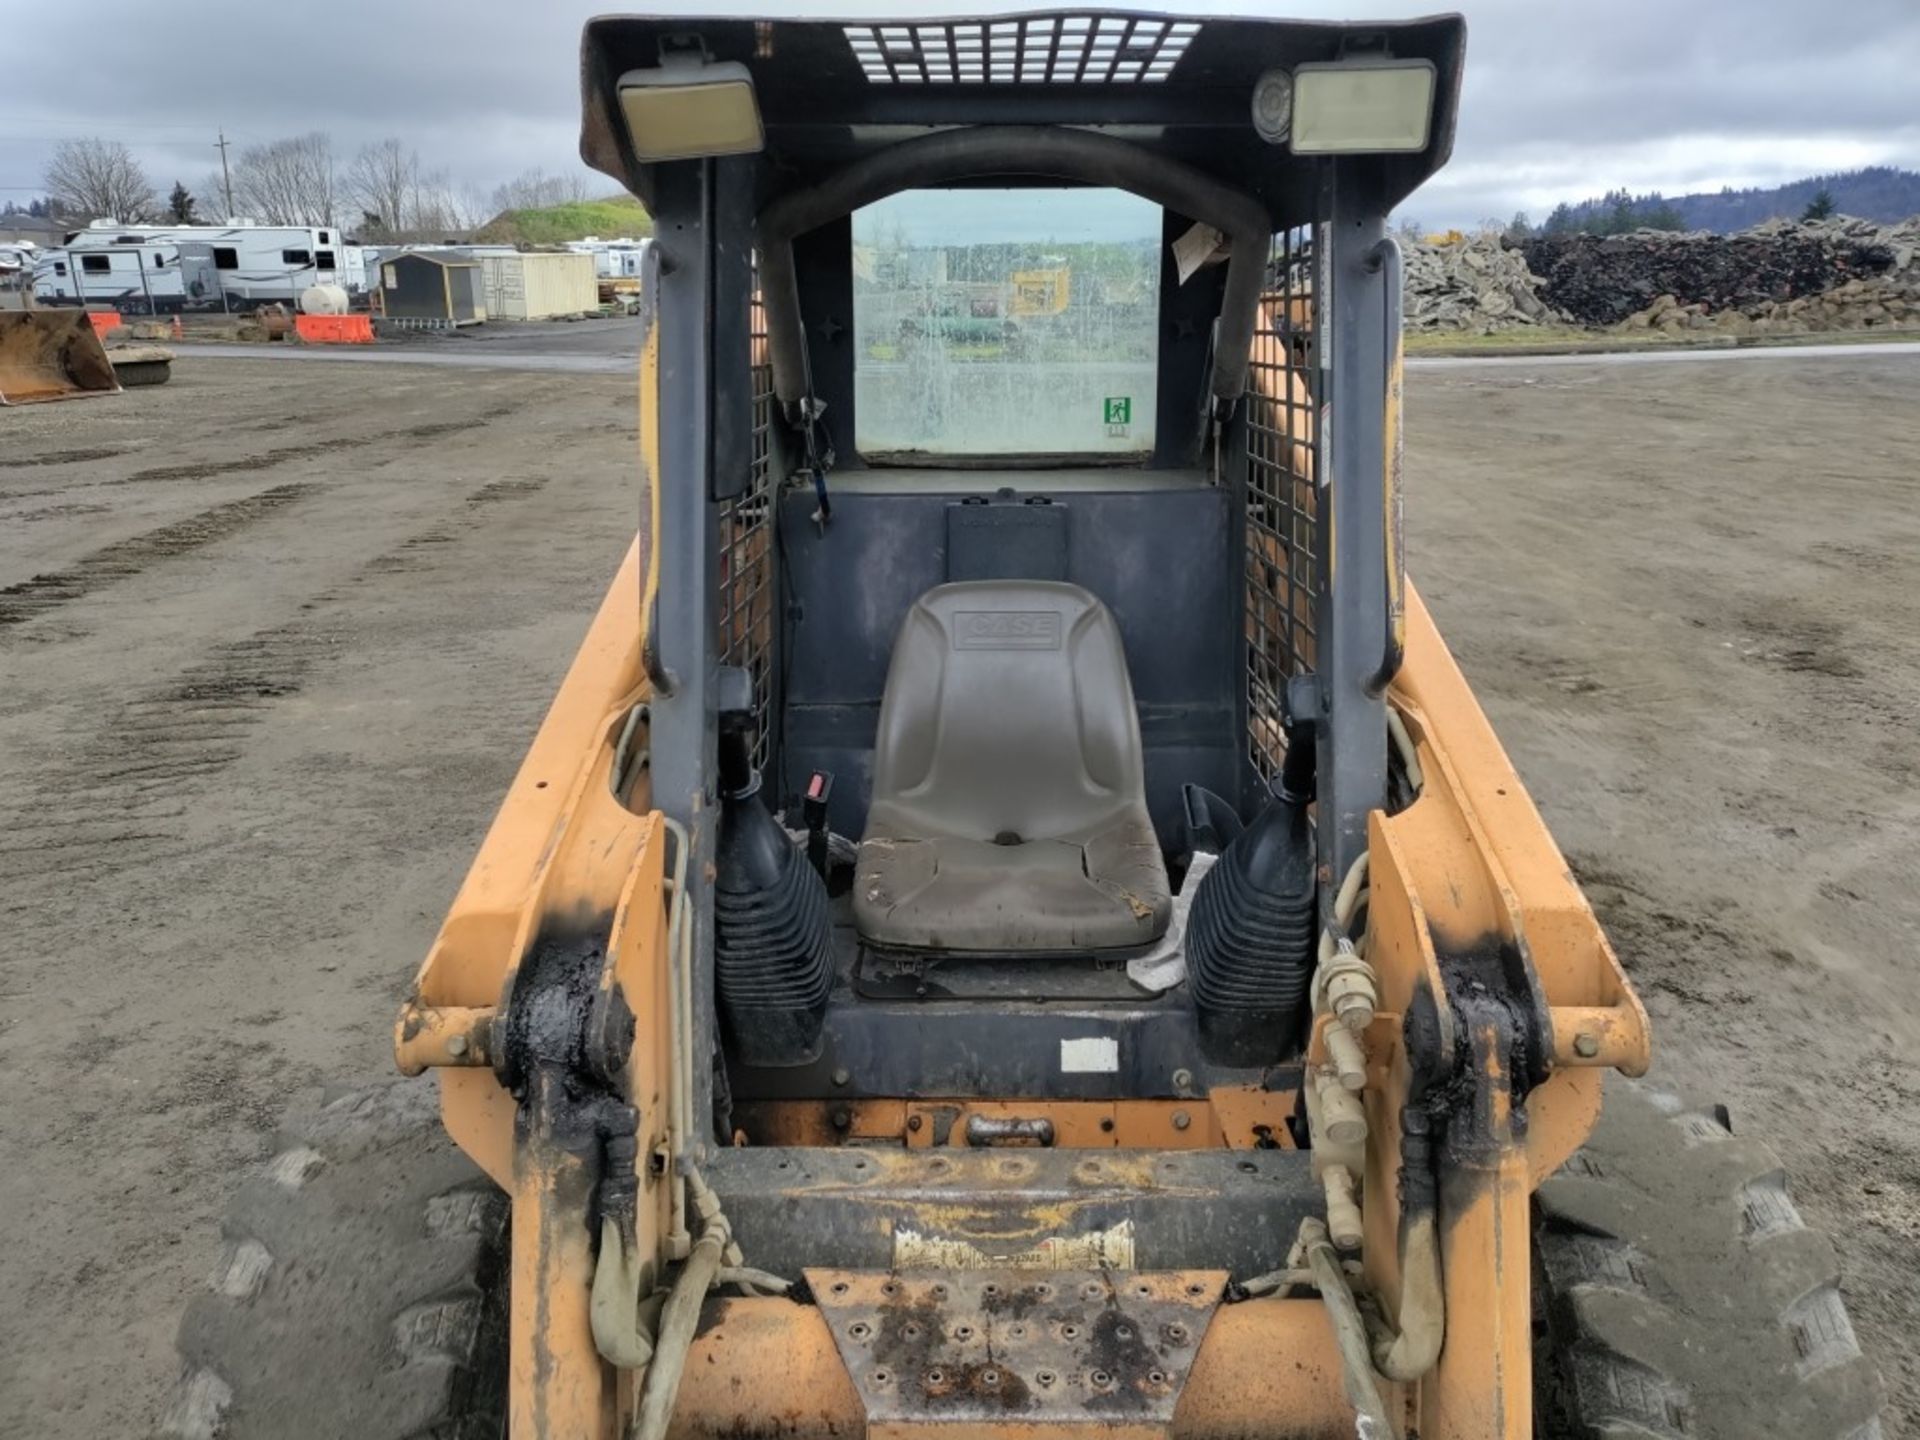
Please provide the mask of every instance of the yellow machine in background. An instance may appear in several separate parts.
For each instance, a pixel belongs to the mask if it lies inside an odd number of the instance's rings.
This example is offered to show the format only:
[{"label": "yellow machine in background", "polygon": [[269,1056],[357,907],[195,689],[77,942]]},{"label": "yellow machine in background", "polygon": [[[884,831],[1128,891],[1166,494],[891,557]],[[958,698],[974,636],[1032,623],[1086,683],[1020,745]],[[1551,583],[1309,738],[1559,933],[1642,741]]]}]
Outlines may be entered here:
[{"label": "yellow machine in background", "polygon": [[1064,267],[1043,270],[1015,271],[1012,275],[1012,292],[1010,312],[1014,317],[1058,315],[1066,311],[1070,296],[1070,271]]}]

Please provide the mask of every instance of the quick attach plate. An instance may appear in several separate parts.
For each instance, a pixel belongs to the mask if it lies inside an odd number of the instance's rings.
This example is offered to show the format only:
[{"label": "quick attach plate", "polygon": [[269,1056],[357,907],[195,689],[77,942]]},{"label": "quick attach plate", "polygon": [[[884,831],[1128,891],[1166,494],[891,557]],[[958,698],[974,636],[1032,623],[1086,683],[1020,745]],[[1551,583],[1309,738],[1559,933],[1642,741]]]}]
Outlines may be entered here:
[{"label": "quick attach plate", "polygon": [[1046,1426],[1051,1434],[1163,1435],[1228,1278],[1224,1271],[1135,1272],[978,1270],[881,1272],[809,1268],[806,1277],[866,1410],[870,1438],[909,1434],[919,1440],[939,1432],[979,1434],[981,1426]]}]

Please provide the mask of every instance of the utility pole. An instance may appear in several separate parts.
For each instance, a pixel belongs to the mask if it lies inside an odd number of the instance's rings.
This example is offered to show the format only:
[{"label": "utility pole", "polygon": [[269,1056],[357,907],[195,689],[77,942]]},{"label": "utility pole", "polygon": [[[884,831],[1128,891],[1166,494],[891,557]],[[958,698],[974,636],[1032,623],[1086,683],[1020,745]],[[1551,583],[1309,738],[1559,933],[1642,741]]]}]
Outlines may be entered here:
[{"label": "utility pole", "polygon": [[234,206],[227,155],[229,143],[225,138],[223,126],[219,132],[219,137],[216,147],[221,152],[223,173],[223,183],[226,204],[225,217],[230,224],[234,217]]}]

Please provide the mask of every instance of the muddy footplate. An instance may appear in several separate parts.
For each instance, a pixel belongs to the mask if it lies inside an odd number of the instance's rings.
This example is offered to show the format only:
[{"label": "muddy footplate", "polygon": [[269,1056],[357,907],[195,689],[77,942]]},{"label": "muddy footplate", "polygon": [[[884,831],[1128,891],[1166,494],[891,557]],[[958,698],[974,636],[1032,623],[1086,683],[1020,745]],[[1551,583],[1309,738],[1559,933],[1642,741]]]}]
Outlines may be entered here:
[{"label": "muddy footplate", "polygon": [[870,1436],[978,1433],[984,1425],[1039,1425],[1061,1436],[1075,1429],[1107,1436],[1164,1433],[1227,1279],[1224,1271],[1101,1272],[1097,1271],[977,1270],[880,1272],[809,1268],[806,1277],[866,1411]]}]

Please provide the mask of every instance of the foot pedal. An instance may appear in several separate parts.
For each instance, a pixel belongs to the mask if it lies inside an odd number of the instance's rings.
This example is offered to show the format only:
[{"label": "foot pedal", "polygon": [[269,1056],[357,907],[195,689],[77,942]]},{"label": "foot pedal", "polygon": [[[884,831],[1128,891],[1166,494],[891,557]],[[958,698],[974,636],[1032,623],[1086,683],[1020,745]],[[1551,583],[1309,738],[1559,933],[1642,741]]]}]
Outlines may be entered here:
[{"label": "foot pedal", "polygon": [[869,1433],[978,1436],[983,1426],[1044,1426],[1050,1436],[1166,1433],[1204,1334],[1222,1297],[1227,1275],[1219,1271],[1136,1272],[997,1270],[883,1272],[809,1269],[805,1276],[866,1411]]}]

